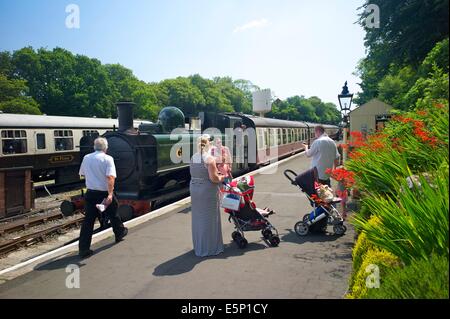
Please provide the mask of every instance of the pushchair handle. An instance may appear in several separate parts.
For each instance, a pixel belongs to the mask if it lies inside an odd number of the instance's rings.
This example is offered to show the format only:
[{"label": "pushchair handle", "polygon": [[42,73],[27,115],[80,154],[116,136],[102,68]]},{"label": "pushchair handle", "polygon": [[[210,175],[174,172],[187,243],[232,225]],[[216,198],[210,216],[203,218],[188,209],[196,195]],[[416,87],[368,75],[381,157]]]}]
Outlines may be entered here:
[{"label": "pushchair handle", "polygon": [[295,180],[296,176],[297,178],[297,174],[293,171],[289,169],[288,169],[284,171],[284,175],[290,180],[292,185],[297,185],[296,181]]}]

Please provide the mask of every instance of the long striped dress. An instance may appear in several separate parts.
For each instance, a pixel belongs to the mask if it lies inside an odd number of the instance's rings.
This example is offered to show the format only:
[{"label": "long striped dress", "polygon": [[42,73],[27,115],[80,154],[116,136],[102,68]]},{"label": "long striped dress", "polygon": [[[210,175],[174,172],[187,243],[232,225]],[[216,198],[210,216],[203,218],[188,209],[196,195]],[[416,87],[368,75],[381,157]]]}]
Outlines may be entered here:
[{"label": "long striped dress", "polygon": [[192,237],[195,255],[202,257],[216,255],[224,251],[221,225],[219,195],[219,185],[210,181],[205,161],[207,155],[200,156],[197,152],[191,159],[190,168],[191,180],[190,185],[192,220]]}]

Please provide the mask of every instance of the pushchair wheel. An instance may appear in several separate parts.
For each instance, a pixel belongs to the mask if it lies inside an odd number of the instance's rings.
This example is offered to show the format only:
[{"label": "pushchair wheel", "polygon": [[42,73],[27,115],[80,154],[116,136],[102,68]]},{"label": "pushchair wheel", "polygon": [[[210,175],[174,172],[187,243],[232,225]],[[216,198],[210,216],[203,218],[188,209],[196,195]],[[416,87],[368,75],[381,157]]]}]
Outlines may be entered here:
[{"label": "pushchair wheel", "polygon": [[295,224],[294,229],[297,234],[301,236],[305,236],[308,232],[309,230],[309,226],[305,223],[306,222],[300,221]]},{"label": "pushchair wheel", "polygon": [[338,225],[340,224],[333,226],[334,233],[337,235],[341,235],[345,234],[346,230],[347,230],[346,226],[342,224],[343,225]]},{"label": "pushchair wheel", "polygon": [[268,240],[270,239],[272,235],[272,231],[269,229],[264,229],[262,232],[263,237]]},{"label": "pushchair wheel", "polygon": [[240,249],[244,249],[247,246],[248,242],[245,238],[242,237],[236,241],[238,245],[238,246]]},{"label": "pushchair wheel", "polygon": [[243,236],[237,231],[234,231],[232,234],[232,238],[235,242],[236,241]]},{"label": "pushchair wheel", "polygon": [[311,214],[307,214],[303,216],[303,222],[305,222],[309,221],[310,215]]},{"label": "pushchair wheel", "polygon": [[275,235],[272,235],[269,239],[269,243],[270,243],[272,247],[277,247],[279,245],[280,241],[279,237]]}]

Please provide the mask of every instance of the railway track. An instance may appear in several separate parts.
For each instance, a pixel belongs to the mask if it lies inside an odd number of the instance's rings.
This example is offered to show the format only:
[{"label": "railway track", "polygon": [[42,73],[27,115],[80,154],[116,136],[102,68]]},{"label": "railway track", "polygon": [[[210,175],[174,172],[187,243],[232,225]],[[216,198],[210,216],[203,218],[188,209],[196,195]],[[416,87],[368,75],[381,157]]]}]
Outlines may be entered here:
[{"label": "railway track", "polygon": [[45,238],[53,234],[62,234],[64,230],[75,227],[79,227],[81,223],[85,216],[81,216],[74,219],[59,225],[57,225],[22,236],[12,239],[0,243],[0,256],[5,255],[22,247],[28,246],[38,242],[44,242]]},{"label": "railway track", "polygon": [[15,221],[11,221],[3,225],[0,225],[0,236],[3,236],[4,234],[16,232],[21,230],[25,230],[35,226],[43,224],[49,221],[56,220],[63,218],[62,212],[55,212],[47,214],[41,215],[39,216],[40,213],[45,213],[44,209],[33,213],[33,215],[25,217],[23,216],[19,219]]}]

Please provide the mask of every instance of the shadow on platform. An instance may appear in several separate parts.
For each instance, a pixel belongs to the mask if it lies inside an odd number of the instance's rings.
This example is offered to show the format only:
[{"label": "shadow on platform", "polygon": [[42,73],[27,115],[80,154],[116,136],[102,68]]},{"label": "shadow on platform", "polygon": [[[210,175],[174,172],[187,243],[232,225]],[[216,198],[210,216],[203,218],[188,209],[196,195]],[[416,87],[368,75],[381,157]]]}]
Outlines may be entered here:
[{"label": "shadow on platform", "polygon": [[224,245],[224,252],[216,256],[202,257],[197,257],[192,250],[182,255],[178,256],[159,265],[155,269],[153,273],[154,276],[172,276],[182,274],[191,271],[195,266],[203,261],[214,259],[226,259],[230,257],[235,257],[244,255],[246,252],[264,249],[270,249],[272,248],[258,243],[249,243],[245,249],[239,249],[234,242]]},{"label": "shadow on platform", "polygon": [[288,233],[282,236],[281,237],[281,242],[288,242],[301,244],[307,242],[325,242],[334,241],[340,238],[342,236],[335,235],[334,233],[330,232],[325,233],[315,232],[311,232],[304,236],[301,236],[297,235],[295,231],[291,229],[285,229]]},{"label": "shadow on platform", "polygon": [[[76,254],[70,253],[70,255],[63,257],[55,257],[55,258],[35,266],[33,270],[42,271],[60,269],[66,268],[68,264],[73,264],[77,265],[81,268],[85,265],[84,260],[87,259],[82,259]],[[94,254],[90,258],[111,247],[116,243],[110,243],[106,245],[95,249],[94,250]]]}]

